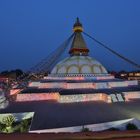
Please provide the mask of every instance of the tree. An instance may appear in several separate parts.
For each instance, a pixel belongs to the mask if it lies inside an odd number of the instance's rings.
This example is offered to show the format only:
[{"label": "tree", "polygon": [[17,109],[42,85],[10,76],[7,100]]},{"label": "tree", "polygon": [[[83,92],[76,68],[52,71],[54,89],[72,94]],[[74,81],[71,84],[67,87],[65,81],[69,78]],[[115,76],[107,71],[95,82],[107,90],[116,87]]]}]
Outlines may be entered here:
[{"label": "tree", "polygon": [[2,119],[1,123],[5,125],[5,129],[2,131],[9,133],[13,132],[12,124],[15,122],[15,118],[12,114],[7,116],[6,116]]}]

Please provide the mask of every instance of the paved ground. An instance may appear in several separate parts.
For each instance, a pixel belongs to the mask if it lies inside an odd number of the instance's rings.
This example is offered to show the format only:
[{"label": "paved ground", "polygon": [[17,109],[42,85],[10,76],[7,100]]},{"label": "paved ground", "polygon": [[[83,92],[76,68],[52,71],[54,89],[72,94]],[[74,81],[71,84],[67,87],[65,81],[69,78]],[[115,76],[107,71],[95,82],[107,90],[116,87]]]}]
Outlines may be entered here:
[{"label": "paved ground", "polygon": [[103,132],[92,132],[76,133],[60,133],[56,134],[52,133],[46,134],[32,134],[28,133],[22,134],[0,134],[0,139],[3,140],[68,140],[66,139],[73,140],[115,140],[140,140],[140,131],[105,131]]},{"label": "paved ground", "polygon": [[117,103],[110,103],[110,104],[102,102],[92,102],[72,103],[68,103],[62,104],[54,102],[48,102],[44,101],[36,102],[26,102],[14,103],[12,104],[7,108],[3,110],[0,110],[0,113],[6,113],[13,112],[11,113],[21,112],[25,112],[34,111],[35,113],[34,119],[33,121],[31,130],[46,129],[51,128],[66,127],[80,125],[96,123],[99,123],[112,121],[124,119],[128,119],[133,117],[139,119],[140,119],[140,100],[136,100],[136,101]]}]

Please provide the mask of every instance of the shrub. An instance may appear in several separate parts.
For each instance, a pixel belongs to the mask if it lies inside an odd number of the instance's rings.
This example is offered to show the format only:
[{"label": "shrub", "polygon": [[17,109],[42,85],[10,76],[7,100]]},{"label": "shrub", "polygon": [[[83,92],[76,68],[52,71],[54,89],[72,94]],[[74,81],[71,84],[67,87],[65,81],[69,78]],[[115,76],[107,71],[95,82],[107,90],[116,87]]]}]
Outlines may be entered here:
[{"label": "shrub", "polygon": [[129,130],[137,130],[138,129],[136,125],[132,123],[129,123],[126,125],[126,129]]},{"label": "shrub", "polygon": [[83,129],[82,127],[81,132],[89,132],[90,131],[89,128],[85,128],[83,125]]}]

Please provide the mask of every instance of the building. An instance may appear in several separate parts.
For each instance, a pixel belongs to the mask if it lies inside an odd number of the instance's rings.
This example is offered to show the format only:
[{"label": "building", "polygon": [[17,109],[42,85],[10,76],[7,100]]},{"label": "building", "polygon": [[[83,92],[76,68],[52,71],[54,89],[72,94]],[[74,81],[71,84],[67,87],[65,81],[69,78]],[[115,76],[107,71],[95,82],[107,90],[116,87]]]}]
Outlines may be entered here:
[{"label": "building", "polygon": [[137,81],[140,82],[140,71],[132,71],[128,72],[124,71],[122,71],[118,73],[115,73],[115,76],[121,79],[135,80],[139,80]]},{"label": "building", "polygon": [[10,79],[9,77],[3,76],[0,75],[0,83],[8,83]]},{"label": "building", "polygon": [[132,72],[128,73],[128,80],[138,80],[140,83],[140,71],[134,71],[136,72]]}]

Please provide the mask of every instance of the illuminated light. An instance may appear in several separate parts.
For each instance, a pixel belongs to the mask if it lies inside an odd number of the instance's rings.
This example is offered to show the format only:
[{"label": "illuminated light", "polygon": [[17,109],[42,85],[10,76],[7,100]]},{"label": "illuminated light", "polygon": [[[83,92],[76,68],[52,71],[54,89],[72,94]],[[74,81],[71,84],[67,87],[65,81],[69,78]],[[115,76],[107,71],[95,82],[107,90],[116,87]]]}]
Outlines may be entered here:
[{"label": "illuminated light", "polygon": [[62,103],[78,102],[93,101],[103,101],[108,103],[109,102],[110,104],[111,100],[109,96],[108,98],[108,95],[103,93],[96,93],[98,94],[92,93],[94,94],[83,94],[75,95],[77,94],[73,95],[64,95],[60,96],[60,98],[59,102]]},{"label": "illuminated light", "polygon": [[122,77],[127,76],[127,74],[121,74]]},{"label": "illuminated light", "polygon": [[104,93],[93,93],[89,94],[69,95],[61,95],[57,92],[53,92],[55,93],[39,93],[23,94],[17,94],[17,96],[16,101],[18,102],[23,101],[21,102],[28,101],[34,101],[49,100],[55,100],[61,103],[79,102],[92,101],[103,101],[109,103],[111,103],[111,97],[108,95]]},{"label": "illuminated light", "polygon": [[133,73],[129,73],[129,76],[133,76],[134,74]]},{"label": "illuminated light", "polygon": [[32,82],[30,85],[31,88],[31,86],[35,87],[33,86],[40,88],[57,88],[72,89],[76,89],[83,88],[83,89],[87,88],[98,89],[102,89],[116,87],[124,87],[134,85],[138,85],[138,81],[136,80],[134,80],[132,81],[115,82],[106,82],[94,83],[90,82],[89,84],[89,82],[81,83],[71,83],[61,82],[45,83],[41,83],[37,82],[39,83],[34,82],[36,83]]},{"label": "illuminated light", "polygon": [[67,89],[76,89],[83,88],[81,89],[86,88],[94,88],[94,87],[92,83],[67,83]]},{"label": "illuminated light", "polygon": [[99,80],[105,80],[114,79],[114,76],[110,75],[111,76],[97,76],[96,79]]},{"label": "illuminated light", "polygon": [[132,80],[130,81],[126,81],[128,85],[128,86],[137,85],[138,85],[138,81],[136,80]]},{"label": "illuminated light", "polygon": [[88,80],[89,79],[98,80],[113,79],[114,79],[114,76],[112,75],[106,74],[108,75],[96,74],[76,74],[76,76],[73,75],[75,74],[67,74],[70,76],[64,75],[62,76],[64,77],[60,77],[58,73],[56,76],[53,76],[53,74],[51,74],[47,77],[45,77],[45,79],[54,80],[77,80],[75,79],[80,80]]},{"label": "illuminated light", "polygon": [[16,99],[17,102],[24,101],[34,101],[49,100],[54,100],[58,101],[60,97],[59,93],[57,92],[53,92],[55,93],[38,93],[24,94],[17,94],[17,98]]},{"label": "illuminated light", "polygon": [[135,76],[140,76],[140,73],[135,73]]},{"label": "illuminated light", "polygon": [[66,87],[66,83],[52,82],[54,83],[41,83],[38,88],[65,88]]},{"label": "illuminated light", "polygon": [[124,87],[128,86],[127,82],[123,82],[125,81],[121,82],[108,82],[108,86],[111,87]]},{"label": "illuminated light", "polygon": [[112,103],[111,97],[109,96],[107,96],[107,103]]},{"label": "illuminated light", "polygon": [[98,89],[103,89],[108,88],[108,84],[106,83],[95,83],[95,88]]},{"label": "illuminated light", "polygon": [[39,82],[30,82],[28,86],[31,87],[36,87],[40,86],[41,83]]},{"label": "illuminated light", "polygon": [[0,82],[8,82],[9,80],[9,78],[2,76],[0,76]]},{"label": "illuminated light", "polygon": [[20,93],[20,91],[24,90],[22,89],[11,89],[10,91],[10,95],[14,95]]},{"label": "illuminated light", "polygon": [[[30,83],[29,87],[47,88],[55,88],[70,89],[84,89],[88,88],[95,89],[104,89],[116,87],[125,87],[134,85],[138,85],[138,81],[136,80],[132,80],[134,81],[130,81],[114,82],[102,82],[98,83],[94,82],[95,83],[89,82],[79,83],[75,83],[59,82],[54,82],[48,83],[50,82],[46,83],[34,82]],[[82,79],[84,78],[82,77],[81,77]],[[71,78],[70,76],[69,78]],[[78,78],[79,80],[79,77]]]},{"label": "illuminated light", "polygon": [[123,92],[124,98],[125,96],[125,101],[129,101],[133,99],[140,99],[140,91],[135,91],[133,92]]}]

